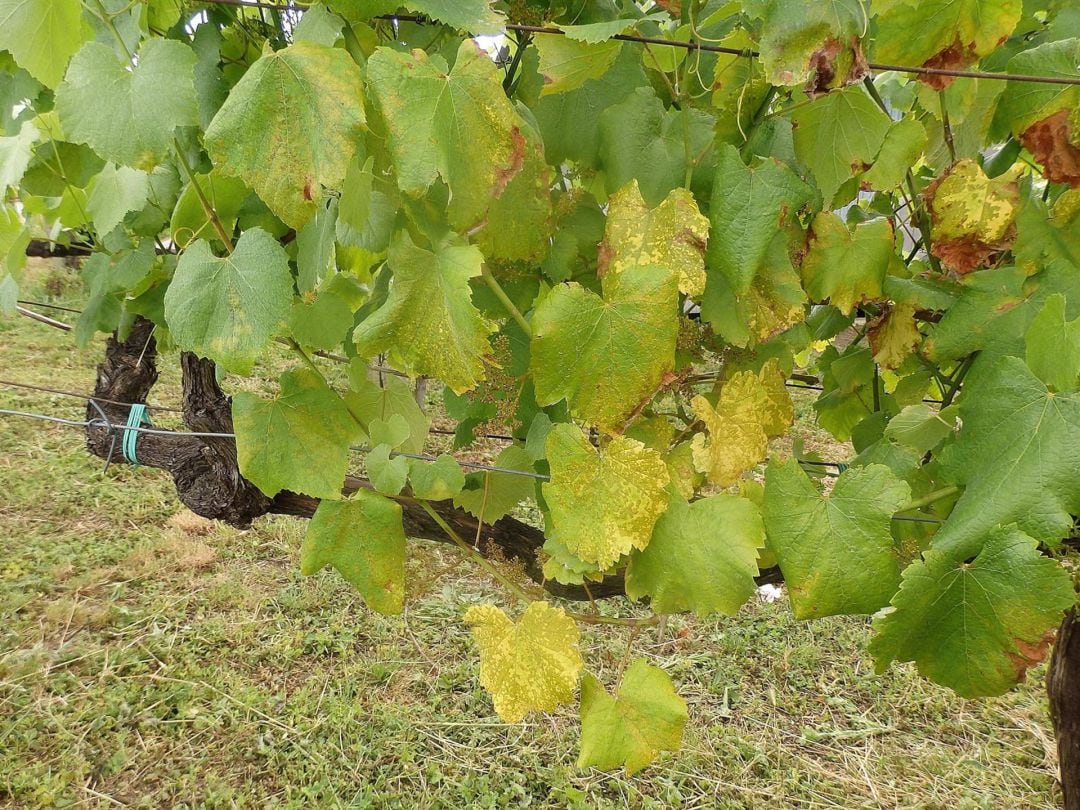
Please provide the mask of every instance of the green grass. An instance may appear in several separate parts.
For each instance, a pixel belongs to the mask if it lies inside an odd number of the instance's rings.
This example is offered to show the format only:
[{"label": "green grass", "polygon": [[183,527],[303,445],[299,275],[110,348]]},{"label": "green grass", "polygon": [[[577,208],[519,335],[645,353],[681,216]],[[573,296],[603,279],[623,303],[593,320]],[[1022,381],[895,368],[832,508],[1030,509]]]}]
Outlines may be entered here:
[{"label": "green grass", "polygon": [[[183,511],[162,471],[114,466],[103,476],[100,461],[85,453],[78,430],[0,417],[0,807],[414,807],[989,808],[1055,807],[1053,745],[1039,668],[1021,688],[1000,700],[964,701],[899,666],[878,677],[866,652],[867,621],[851,618],[795,624],[785,603],[748,605],[737,617],[707,621],[673,617],[662,635],[652,628],[636,638],[635,649],[668,671],[691,706],[684,749],[631,778],[575,768],[577,725],[573,707],[513,727],[499,722],[477,680],[477,655],[459,618],[467,605],[483,598],[506,604],[501,592],[444,546],[410,544],[408,610],[400,617],[375,616],[332,571],[301,579],[296,561],[304,523],[284,518],[264,519],[247,532],[210,524]],[[0,376],[86,392],[101,349],[76,350],[66,335],[23,319],[0,321]],[[585,628],[582,647],[587,664],[609,686],[616,682],[628,643],[625,629]],[[82,418],[78,400],[0,388],[0,405]],[[178,402],[175,359],[165,356],[154,400]],[[56,274],[42,278],[64,300],[78,302],[80,293]]]}]

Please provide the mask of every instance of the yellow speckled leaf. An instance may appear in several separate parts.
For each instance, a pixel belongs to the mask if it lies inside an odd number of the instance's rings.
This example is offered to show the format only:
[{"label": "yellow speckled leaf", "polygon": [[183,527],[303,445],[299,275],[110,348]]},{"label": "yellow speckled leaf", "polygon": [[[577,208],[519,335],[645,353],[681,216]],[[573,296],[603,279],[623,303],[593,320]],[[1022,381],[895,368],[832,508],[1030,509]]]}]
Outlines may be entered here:
[{"label": "yellow speckled leaf", "polygon": [[922,338],[914,318],[917,305],[911,301],[894,305],[872,322],[868,331],[868,336],[875,360],[881,366],[888,369],[895,369],[913,352]]},{"label": "yellow speckled leaf", "polygon": [[496,713],[506,722],[517,723],[532,711],[549,711],[571,700],[583,663],[578,647],[579,631],[577,625],[562,609],[543,602],[532,602],[516,624],[494,605],[477,605],[469,608],[463,619],[472,627],[473,635],[480,649],[480,682],[492,696]]},{"label": "yellow speckled leaf", "polygon": [[974,160],[961,160],[928,190],[930,212],[933,223],[933,252],[950,269],[962,274],[975,270],[992,255],[1008,247],[1014,233],[1013,225],[1019,201],[1019,191],[1016,180],[1021,165],[996,178],[989,178]]},{"label": "yellow speckled leaf", "polygon": [[698,470],[707,474],[710,481],[723,487],[736,482],[741,475],[764,459],[769,438],[783,433],[793,420],[793,406],[775,360],[771,360],[757,373],[748,371],[735,373],[724,385],[715,410],[704,396],[696,396],[691,402],[694,412],[706,425],[707,434],[696,434],[692,442],[694,463]]},{"label": "yellow speckled leaf", "polygon": [[548,534],[583,561],[606,569],[633,548],[644,549],[650,540],[654,524],[667,507],[669,474],[661,454],[630,438],[618,436],[602,449],[594,448],[580,429],[570,424],[559,424],[551,431],[546,442],[546,452],[551,470],[551,481],[542,487],[549,510]]},{"label": "yellow speckled leaf", "polygon": [[701,295],[705,286],[704,254],[709,231],[709,220],[701,214],[692,194],[684,188],[673,189],[659,206],[650,210],[641,194],[636,178],[610,197],[605,236],[600,248],[600,273],[618,274],[628,267],[639,265],[650,265],[678,270],[680,291],[692,296]]}]

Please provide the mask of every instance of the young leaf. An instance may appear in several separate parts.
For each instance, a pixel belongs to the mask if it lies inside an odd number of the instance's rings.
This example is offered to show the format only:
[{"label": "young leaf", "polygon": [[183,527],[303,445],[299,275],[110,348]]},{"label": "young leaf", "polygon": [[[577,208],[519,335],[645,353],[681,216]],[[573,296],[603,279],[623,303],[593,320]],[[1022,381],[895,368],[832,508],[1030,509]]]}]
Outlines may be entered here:
[{"label": "young leaf", "polygon": [[[455,506],[464,509],[485,523],[493,523],[513,510],[519,503],[534,496],[536,479],[525,475],[516,475],[502,472],[481,471],[467,474],[465,488],[454,497]],[[533,463],[527,451],[521,447],[512,445],[505,448],[495,459],[494,466],[533,473]]]},{"label": "young leaf", "polygon": [[756,590],[758,550],[764,545],[765,533],[759,510],[750,500],[733,495],[719,494],[689,503],[681,497],[673,497],[666,512],[661,516],[645,549],[632,551],[626,574],[626,593],[634,600],[649,595],[651,609],[658,614],[693,611],[702,617],[718,612],[732,616]]},{"label": "young leaf", "polygon": [[311,369],[302,368],[284,373],[280,379],[280,392],[269,401],[247,392],[237,393],[233,401],[233,416],[236,433],[237,456],[241,474],[270,497],[285,489],[329,500],[340,499],[348,464],[349,446],[357,441],[360,429],[350,415],[343,401]]},{"label": "young leaf", "polygon": [[891,260],[893,247],[893,227],[890,221],[883,218],[856,225],[853,232],[835,213],[822,212],[815,217],[811,227],[809,248],[802,265],[803,286],[812,299],[827,300],[844,314],[849,314],[857,303],[883,296],[882,285]]},{"label": "young leaf", "polygon": [[650,210],[642,197],[636,179],[632,181],[609,198],[605,235],[600,247],[598,274],[602,276],[608,273],[616,275],[631,266],[652,266],[676,269],[679,276],[679,290],[691,296],[701,295],[705,286],[704,257],[710,222],[700,212],[692,194],[684,188],[673,189],[660,205]]},{"label": "young leaf", "polygon": [[626,269],[605,285],[604,299],[576,284],[559,285],[542,301],[533,314],[530,370],[534,377],[537,403],[548,406],[566,398],[572,414],[609,432],[618,433],[626,420],[642,402],[650,399],[673,368],[678,326],[676,311],[678,278],[674,270],[639,266]]},{"label": "young leaf", "polygon": [[24,68],[35,78],[49,88],[55,88],[63,76],[69,62],[85,41],[92,38],[92,31],[82,18],[82,3],[77,0],[0,0],[0,49],[10,52],[17,64]]},{"label": "young leaf", "polygon": [[358,67],[345,51],[302,41],[277,52],[267,52],[251,66],[231,91],[206,131],[205,144],[212,161],[221,172],[243,179],[279,218],[293,228],[299,229],[314,215],[322,200],[324,188],[338,188],[361,138],[365,122],[363,100],[364,90]]},{"label": "young leaf", "polygon": [[607,770],[623,766],[628,775],[632,775],[654,761],[662,750],[678,751],[681,746],[683,731],[688,715],[687,704],[675,691],[668,674],[639,657],[628,667],[616,695],[612,697],[591,673],[587,673],[582,683],[581,706],[582,732],[578,768],[592,766]]},{"label": "young leaf", "polygon": [[409,459],[409,479],[413,493],[416,497],[427,500],[447,500],[455,497],[461,492],[465,482],[465,476],[458,462],[449,454],[441,453],[433,463],[415,459]]},{"label": "young leaf", "polygon": [[414,390],[400,377],[388,376],[382,380],[382,387],[367,379],[368,366],[360,360],[353,360],[349,367],[350,391],[345,394],[345,399],[352,414],[368,429],[375,419],[386,421],[397,415],[403,418],[408,427],[408,438],[400,448],[413,454],[422,452],[429,431],[430,419],[416,402]]},{"label": "young leaf", "polygon": [[383,305],[359,324],[354,333],[358,353],[366,357],[387,351],[391,361],[412,375],[433,376],[459,394],[476,386],[484,377],[484,360],[492,355],[487,337],[497,326],[484,319],[472,301],[469,279],[480,275],[483,256],[476,247],[459,245],[440,246],[433,252],[415,245],[407,232],[403,232],[389,250],[388,263],[394,274],[389,296]]},{"label": "young leaf", "polygon": [[371,609],[383,614],[396,614],[402,612],[404,599],[405,553],[406,538],[402,526],[402,511],[398,504],[378,494],[362,489],[346,500],[322,500],[308,525],[300,554],[301,574],[307,576],[315,573],[327,565],[333,566],[361,595]]},{"label": "young leaf", "polygon": [[207,241],[199,239],[181,255],[164,300],[166,320],[178,345],[212,359],[226,369],[239,374],[250,374],[254,363],[288,315],[293,291],[293,283],[285,251],[271,235],[258,228],[250,228],[241,235],[231,255],[221,258],[214,255]]},{"label": "young leaf", "polygon": [[1076,449],[1080,447],[1080,392],[1051,393],[1020,358],[1004,356],[993,361],[980,383],[978,397],[967,391],[960,401],[962,427],[958,440],[941,454],[942,471],[951,480],[966,487],[948,519],[935,536],[933,546],[961,557],[973,557],[979,550],[987,533],[996,526],[1016,523],[1019,530],[1044,543],[1057,544],[1073,524],[1072,514],[1080,514],[1080,488],[1077,484],[1080,462]]},{"label": "young leaf", "polygon": [[789,590],[795,616],[804,619],[840,614],[869,614],[886,604],[895,592],[900,578],[900,562],[891,533],[891,518],[911,497],[910,487],[882,464],[851,468],[841,473],[829,495],[821,495],[794,458],[782,463],[773,461],[766,471],[764,514],[769,547],[776,553]]},{"label": "young leaf", "polygon": [[577,625],[562,609],[543,602],[532,602],[516,624],[494,605],[474,605],[465,612],[464,621],[471,626],[473,635],[480,649],[480,683],[492,696],[496,712],[504,722],[517,723],[532,711],[550,711],[571,700],[583,663],[578,647],[579,633]]},{"label": "young leaf", "polygon": [[1042,555],[1035,540],[1013,526],[992,530],[975,559],[967,563],[962,553],[932,548],[904,571],[903,582],[891,605],[874,620],[875,635],[870,645],[880,673],[894,660],[915,661],[920,674],[969,698],[1002,694],[1023,679],[1028,669],[1045,658],[1053,632],[1064,612],[1077,601],[1070,575],[1056,560]]},{"label": "young leaf", "polygon": [[68,140],[88,145],[103,158],[130,167],[149,170],[162,161],[172,148],[174,130],[180,126],[193,126],[199,123],[194,84],[196,56],[192,49],[179,41],[154,38],[143,43],[133,68],[120,61],[111,47],[99,42],[87,42],[72,60],[65,77],[56,94],[56,108]]},{"label": "young leaf", "polygon": [[669,474],[660,454],[633,439],[618,436],[603,448],[594,448],[578,428],[570,424],[558,424],[547,436],[546,449],[552,479],[541,488],[549,510],[548,534],[583,561],[605,569],[633,548],[644,549],[649,542],[655,523],[667,506]]}]

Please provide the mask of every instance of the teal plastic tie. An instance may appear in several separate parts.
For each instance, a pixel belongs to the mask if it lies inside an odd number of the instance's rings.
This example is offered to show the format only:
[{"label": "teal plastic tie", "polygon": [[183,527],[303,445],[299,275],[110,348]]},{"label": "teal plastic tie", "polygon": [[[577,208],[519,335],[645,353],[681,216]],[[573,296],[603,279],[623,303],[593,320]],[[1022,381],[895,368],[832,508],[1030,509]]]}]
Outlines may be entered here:
[{"label": "teal plastic tie", "polygon": [[127,462],[135,466],[139,466],[136,454],[136,450],[139,431],[134,429],[145,425],[151,426],[152,422],[148,414],[146,404],[134,403],[130,407],[126,425],[123,432],[122,445],[123,456]]},{"label": "teal plastic tie", "polygon": [[838,472],[842,474],[844,472],[849,468],[849,464],[842,462],[836,464]]}]

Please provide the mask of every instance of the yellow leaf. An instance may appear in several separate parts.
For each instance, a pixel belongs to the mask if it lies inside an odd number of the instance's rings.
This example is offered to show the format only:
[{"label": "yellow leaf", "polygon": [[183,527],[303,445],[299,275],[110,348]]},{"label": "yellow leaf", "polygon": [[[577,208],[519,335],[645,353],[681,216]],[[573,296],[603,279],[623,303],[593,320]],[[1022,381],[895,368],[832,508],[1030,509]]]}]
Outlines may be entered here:
[{"label": "yellow leaf", "polygon": [[704,254],[710,226],[709,220],[701,214],[693,195],[686,189],[676,188],[655,208],[650,210],[641,194],[635,178],[610,197],[605,237],[600,247],[599,273],[617,275],[630,266],[655,266],[674,269],[678,271],[680,291],[693,296],[702,294],[705,286]]},{"label": "yellow leaf", "polygon": [[921,338],[914,316],[917,306],[909,302],[894,305],[871,323],[868,332],[868,336],[875,360],[882,368],[893,369],[899,367],[918,346]]},{"label": "yellow leaf", "polygon": [[500,609],[493,605],[477,605],[469,608],[464,616],[480,649],[480,682],[492,696],[496,713],[506,722],[517,723],[532,711],[549,711],[571,700],[583,663],[578,647],[579,633],[577,625],[562,609],[543,602],[532,602],[516,624]]},{"label": "yellow leaf", "polygon": [[740,476],[765,458],[769,438],[783,433],[793,420],[793,406],[775,360],[769,360],[758,373],[746,371],[736,373],[724,384],[715,410],[704,396],[696,396],[691,402],[695,415],[706,424],[707,434],[696,434],[691,442],[695,467],[707,475],[710,481],[720,486],[728,486],[736,482]]},{"label": "yellow leaf", "polygon": [[580,560],[605,570],[633,548],[644,549],[650,540],[654,524],[667,507],[669,472],[660,453],[633,439],[623,436],[615,438],[603,448],[594,448],[582,431],[572,424],[559,424],[547,437],[546,450],[552,479],[542,487],[549,511],[548,536],[561,543]]}]

